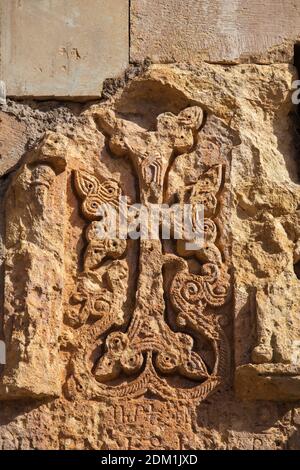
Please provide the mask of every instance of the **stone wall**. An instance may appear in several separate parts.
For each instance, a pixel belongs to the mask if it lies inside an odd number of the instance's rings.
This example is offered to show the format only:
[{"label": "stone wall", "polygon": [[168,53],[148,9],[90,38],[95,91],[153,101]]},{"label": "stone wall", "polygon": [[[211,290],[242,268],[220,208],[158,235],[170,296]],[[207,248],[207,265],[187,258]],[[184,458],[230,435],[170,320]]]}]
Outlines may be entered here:
[{"label": "stone wall", "polygon": [[[142,0],[108,2],[104,0],[59,2],[24,0],[1,3],[1,76],[9,96],[0,113],[0,265],[1,337],[6,346],[6,360],[0,371],[0,449],[300,449],[300,249],[299,118],[291,97],[297,74],[294,48],[300,34],[299,2],[281,2]],[[162,203],[171,221],[170,236],[165,240],[160,232],[147,239],[125,238],[118,233],[102,239],[99,232],[108,203],[132,230],[146,219],[131,209],[138,202],[148,209]],[[203,244],[183,233],[178,237],[172,211],[189,203],[194,218],[197,204],[204,205]],[[120,196],[127,197],[126,206],[118,206]]]}]

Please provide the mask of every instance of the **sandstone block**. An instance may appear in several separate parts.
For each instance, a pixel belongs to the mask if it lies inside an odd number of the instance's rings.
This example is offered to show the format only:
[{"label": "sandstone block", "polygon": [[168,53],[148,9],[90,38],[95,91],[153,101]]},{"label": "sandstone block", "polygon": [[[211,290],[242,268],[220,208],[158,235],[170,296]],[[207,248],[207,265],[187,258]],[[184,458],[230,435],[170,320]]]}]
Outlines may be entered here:
[{"label": "sandstone block", "polygon": [[131,60],[143,60],[146,56],[155,62],[179,62],[184,61],[193,62],[203,60],[214,62],[232,63],[253,61],[264,63],[293,61],[293,46],[300,36],[300,3],[292,0],[268,0],[264,1],[256,0],[249,1],[242,0],[158,0],[154,3],[148,0],[131,0]]},{"label": "sandstone block", "polygon": [[100,97],[104,79],[118,75],[124,71],[128,63],[129,46],[128,25],[128,0],[98,0],[90,2],[83,0],[55,0],[50,2],[46,0],[2,0],[0,7],[0,28],[1,42],[0,79],[6,82],[8,96],[62,97],[85,98]]}]

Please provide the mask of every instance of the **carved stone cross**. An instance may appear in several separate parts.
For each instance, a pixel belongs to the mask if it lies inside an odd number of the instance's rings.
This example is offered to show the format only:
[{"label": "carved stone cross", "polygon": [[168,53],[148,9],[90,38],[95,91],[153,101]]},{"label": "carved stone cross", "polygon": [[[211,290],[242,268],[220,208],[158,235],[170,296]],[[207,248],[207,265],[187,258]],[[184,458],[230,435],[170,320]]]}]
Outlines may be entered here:
[{"label": "carved stone cross", "polygon": [[[225,302],[229,287],[226,269],[223,265],[221,253],[214,243],[217,236],[217,230],[212,218],[217,206],[216,194],[220,191],[222,176],[222,166],[218,165],[207,172],[191,190],[187,191],[190,202],[203,204],[206,217],[204,224],[205,238],[204,247],[194,254],[202,263],[199,274],[189,273],[189,265],[182,257],[190,257],[190,253],[185,250],[183,241],[178,240],[177,249],[182,256],[164,253],[161,240],[140,240],[139,271],[135,310],[126,329],[121,316],[116,314],[117,296],[113,298],[113,314],[107,314],[103,326],[103,335],[110,324],[119,325],[119,331],[113,331],[105,339],[105,349],[93,370],[102,390],[114,396],[137,396],[150,391],[165,397],[181,399],[205,397],[221,380],[221,376],[225,374],[228,362],[225,339],[216,317],[206,312],[206,306],[219,307]],[[158,116],[156,130],[148,131],[131,122],[119,118],[109,109],[101,108],[94,116],[99,128],[106,134],[111,151],[115,156],[130,158],[138,178],[140,199],[147,208],[150,204],[163,204],[168,183],[168,173],[176,156],[191,151],[195,145],[197,133],[203,121],[203,113],[200,107],[189,107],[176,116],[171,113],[165,113]],[[78,195],[82,198],[82,211],[86,218],[95,221],[102,204],[110,202],[116,208],[121,190],[116,183],[109,181],[100,182],[95,176],[78,171],[74,176]],[[94,264],[89,261],[92,248],[97,245],[98,257],[93,253],[93,260],[106,256],[112,258],[120,257],[125,251],[124,242],[114,240],[115,250],[109,240],[100,242],[92,238],[93,229],[91,224],[87,231],[88,246],[85,254],[86,266]],[[215,357],[214,365],[210,371],[199,353],[194,350],[194,340],[189,330],[193,331],[210,343]],[[190,387],[173,387],[168,377],[180,376],[191,381]],[[168,321],[165,294],[171,297],[174,318]],[[173,280],[167,288],[163,273],[168,270]],[[124,277],[119,280],[119,290],[124,292]],[[182,204],[187,197],[183,190]],[[131,378],[128,383],[126,376]]]}]

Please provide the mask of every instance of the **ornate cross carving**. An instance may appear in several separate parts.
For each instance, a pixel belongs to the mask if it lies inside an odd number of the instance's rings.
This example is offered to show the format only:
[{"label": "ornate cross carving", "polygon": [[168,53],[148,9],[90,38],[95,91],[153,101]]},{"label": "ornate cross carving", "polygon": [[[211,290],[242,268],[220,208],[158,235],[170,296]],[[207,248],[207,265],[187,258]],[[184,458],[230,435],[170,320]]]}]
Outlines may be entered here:
[{"label": "ornate cross carving", "polygon": [[[220,250],[217,245],[218,230],[214,220],[217,210],[218,194],[222,189],[222,165],[218,164],[208,169],[192,187],[180,188],[177,197],[181,205],[187,202],[193,205],[200,203],[204,205],[204,245],[193,253],[186,248],[186,240],[178,240],[175,253],[165,253],[161,240],[140,240],[139,271],[135,308],[132,317],[126,322],[122,313],[122,306],[126,300],[126,280],[128,276],[128,268],[125,260],[121,259],[127,249],[125,240],[116,239],[98,240],[96,234],[97,217],[101,204],[109,202],[115,207],[122,192],[118,183],[112,180],[100,181],[97,177],[82,171],[75,171],[75,187],[81,202],[82,215],[90,222],[86,232],[87,245],[84,257],[84,268],[74,300],[82,305],[80,315],[70,313],[69,318],[73,324],[84,324],[90,316],[99,318],[93,325],[93,330],[103,341],[103,347],[92,371],[97,381],[96,393],[117,397],[142,395],[148,391],[166,398],[185,399],[203,399],[225,379],[228,365],[228,346],[218,318],[213,309],[224,305],[229,293],[229,277]],[[165,113],[158,116],[156,130],[148,131],[131,122],[119,118],[108,108],[99,109],[94,117],[107,138],[110,149],[116,157],[128,157],[133,164],[139,183],[140,200],[146,206],[165,203],[169,169],[177,156],[191,151],[196,143],[196,137],[203,120],[203,113],[200,107],[189,107],[176,116],[171,113]],[[202,358],[199,345],[203,340],[214,359],[209,361]],[[192,256],[201,263],[197,273],[191,272],[188,260]],[[110,260],[110,266],[103,265],[103,260]],[[164,298],[170,298],[168,306]]]}]

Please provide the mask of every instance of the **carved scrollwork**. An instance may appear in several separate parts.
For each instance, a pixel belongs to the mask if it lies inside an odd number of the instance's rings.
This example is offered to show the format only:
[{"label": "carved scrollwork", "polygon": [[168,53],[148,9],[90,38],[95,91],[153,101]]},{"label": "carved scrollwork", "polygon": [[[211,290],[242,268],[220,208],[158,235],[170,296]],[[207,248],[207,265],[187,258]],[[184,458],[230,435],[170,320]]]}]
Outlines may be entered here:
[{"label": "carved scrollwork", "polygon": [[[84,254],[84,268],[79,277],[76,291],[71,295],[69,308],[66,314],[67,322],[75,327],[83,326],[90,317],[98,319],[98,334],[114,324],[120,325],[124,322],[122,307],[126,300],[128,276],[128,268],[126,260],[119,260],[126,253],[127,241],[116,238],[102,238],[99,233],[99,222],[97,221],[103,205],[110,204],[116,208],[121,193],[121,189],[115,180],[107,180],[101,183],[97,177],[84,171],[76,171],[74,180],[77,193],[82,200],[81,208],[83,214],[90,222],[85,231],[87,243]],[[107,260],[111,261],[108,266],[104,265]]]},{"label": "carved scrollwork", "polygon": [[126,240],[121,239],[117,238],[98,238],[98,223],[94,221],[86,228],[86,237],[88,244],[84,254],[84,268],[86,271],[93,270],[100,266],[103,260],[106,258],[116,259],[121,257],[125,253],[127,245]]},{"label": "carved scrollwork", "polygon": [[109,204],[113,206],[117,206],[121,194],[121,190],[117,182],[110,179],[106,180],[101,184],[98,178],[82,170],[75,172],[75,185],[77,193],[83,200],[81,208],[84,216],[89,220],[94,220],[98,218],[100,214],[101,206],[105,204]]},{"label": "carved scrollwork", "polygon": [[88,318],[92,317],[106,320],[102,323],[110,323],[122,324],[123,320],[122,306],[126,299],[127,284],[128,276],[128,268],[125,260],[116,260],[106,270],[102,276],[91,274],[83,274],[79,279],[77,289],[72,295],[70,299],[70,306],[66,315],[69,323],[73,326],[79,326],[85,324]]},{"label": "carved scrollwork", "polygon": [[[222,276],[217,266],[212,264],[206,264],[202,269],[201,275],[190,274],[187,266],[174,277],[171,288],[171,300],[176,310],[181,313],[177,320],[182,327],[182,318],[198,319],[202,321],[201,316],[207,306],[216,307],[222,306],[225,302],[230,290],[230,286],[228,276]],[[212,327],[212,318],[206,316],[207,327]]]}]

